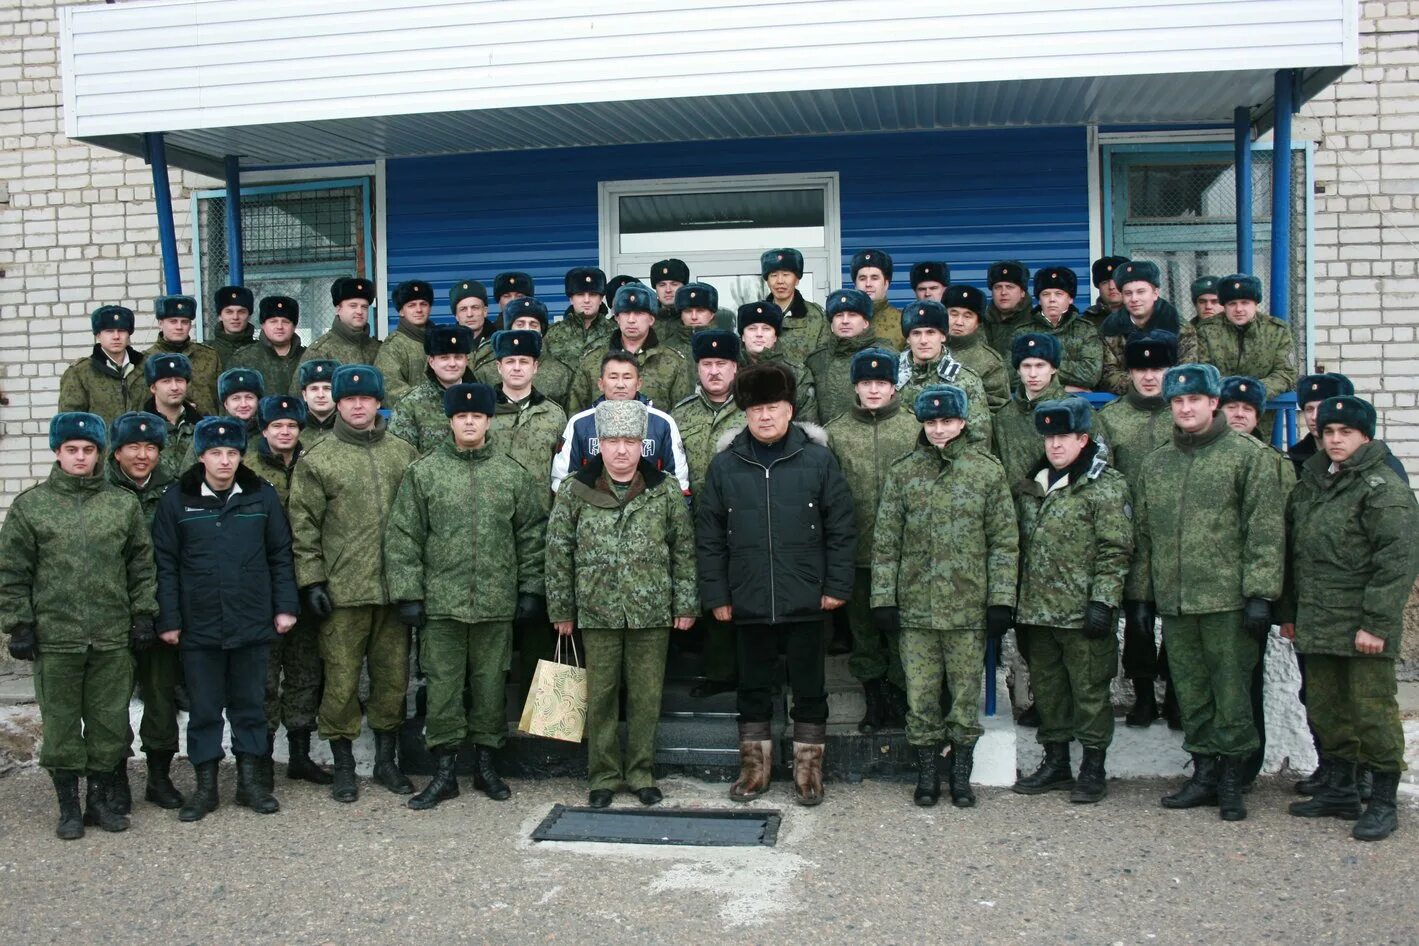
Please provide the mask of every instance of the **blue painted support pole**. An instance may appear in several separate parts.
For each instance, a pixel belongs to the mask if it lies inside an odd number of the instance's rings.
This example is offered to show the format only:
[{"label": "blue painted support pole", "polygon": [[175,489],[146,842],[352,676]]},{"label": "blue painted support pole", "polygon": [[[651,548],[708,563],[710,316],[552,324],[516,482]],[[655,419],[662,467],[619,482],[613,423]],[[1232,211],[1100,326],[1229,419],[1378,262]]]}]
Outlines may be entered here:
[{"label": "blue painted support pole", "polygon": [[241,230],[241,206],[239,158],[234,155],[227,155],[224,160],[226,191],[226,238],[229,268],[228,281],[230,285],[240,286],[244,284],[243,257]]},{"label": "blue painted support pole", "polygon": [[1236,210],[1236,242],[1237,272],[1251,273],[1253,264],[1253,226],[1252,207],[1253,201],[1250,109],[1245,106],[1238,106],[1234,112],[1235,190]]},{"label": "blue painted support pole", "polygon": [[996,714],[996,704],[997,700],[996,685],[998,658],[998,645],[996,640],[988,636],[986,643],[985,711],[986,716],[993,718]]},{"label": "blue painted support pole", "polygon": [[1267,311],[1278,319],[1289,320],[1292,180],[1291,165],[1293,99],[1293,72],[1282,68],[1275,75],[1271,224],[1270,304]]},{"label": "blue painted support pole", "polygon": [[147,159],[152,171],[157,218],[166,292],[170,295],[182,294],[181,279],[174,224],[171,192],[168,179],[168,170],[163,133],[145,133]]}]

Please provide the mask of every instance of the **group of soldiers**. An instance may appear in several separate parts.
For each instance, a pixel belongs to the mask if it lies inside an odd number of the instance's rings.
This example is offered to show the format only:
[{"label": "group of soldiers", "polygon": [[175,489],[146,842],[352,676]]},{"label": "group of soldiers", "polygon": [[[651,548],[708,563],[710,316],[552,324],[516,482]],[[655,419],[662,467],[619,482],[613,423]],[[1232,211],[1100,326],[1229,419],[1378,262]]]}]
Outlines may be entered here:
[{"label": "group of soldiers", "polygon": [[[448,297],[453,323],[435,322],[433,286],[413,279],[392,291],[399,322],[382,343],[369,329],[374,284],[353,276],[332,284],[333,327],[304,348],[296,299],[223,286],[212,298],[219,325],[209,347],[191,338],[196,300],[180,295],[156,300],[160,339],[145,353],[130,347],[136,315],[114,304],[93,311],[94,352],[65,371],[49,438],[57,461],[48,479],[17,497],[0,532],[0,622],[15,657],[34,660],[44,731],[41,761],[57,785],[61,838],[127,827],[128,700],[141,695],[147,800],[195,821],[216,807],[223,715],[232,728],[240,804],[274,812],[273,740],[285,726],[292,777],[326,785],[344,803],[358,796],[352,745],[366,718],[375,738],[374,780],[421,810],[458,795],[459,747],[472,743],[476,787],[495,800],[510,797],[495,760],[505,738],[504,687],[516,653],[523,685],[561,637],[577,635],[586,650],[589,804],[604,808],[624,786],[648,806],[661,801],[651,761],[671,638],[693,632],[705,655],[696,697],[738,690],[741,767],[730,798],[758,798],[772,782],[771,704],[782,657],[792,693],[794,791],[802,805],[822,802],[827,654],[843,650],[867,700],[862,732],[903,726],[917,756],[916,803],[936,805],[945,776],[954,805],[969,808],[985,646],[1010,632],[1030,681],[1043,763],[1013,787],[1026,795],[1065,789],[1080,804],[1104,799],[1122,618],[1123,667],[1136,696],[1126,722],[1145,727],[1160,717],[1154,680],[1167,680],[1163,711],[1183,733],[1193,773],[1164,807],[1216,806],[1227,821],[1246,817],[1244,795],[1261,766],[1261,661],[1274,623],[1303,658],[1308,716],[1322,762],[1292,813],[1356,819],[1355,837],[1378,840],[1396,829],[1395,786],[1405,763],[1393,680],[1405,598],[1419,568],[1419,510],[1399,464],[1375,435],[1376,412],[1341,374],[1298,376],[1289,326],[1261,312],[1261,281],[1245,273],[1195,281],[1190,320],[1162,297],[1155,263],[1108,256],[1091,267],[1098,302],[1080,312],[1074,271],[1004,260],[989,267],[987,291],[953,280],[944,261],[911,267],[912,304],[891,306],[892,257],[873,248],[852,257],[852,284],[815,305],[799,293],[803,255],[787,247],[762,254],[763,298],[730,310],[677,259],[656,262],[646,281],[580,266],[565,273],[566,308],[555,320],[525,272],[454,281]],[[428,690],[423,734],[438,769],[418,794],[395,757],[410,678],[411,630]],[[1295,390],[1309,434],[1285,455],[1269,447],[1268,398]],[[172,782],[179,678],[185,674],[196,789],[185,799]],[[332,773],[309,758],[314,731],[331,744]],[[1119,395],[1097,412],[1083,392]]]}]

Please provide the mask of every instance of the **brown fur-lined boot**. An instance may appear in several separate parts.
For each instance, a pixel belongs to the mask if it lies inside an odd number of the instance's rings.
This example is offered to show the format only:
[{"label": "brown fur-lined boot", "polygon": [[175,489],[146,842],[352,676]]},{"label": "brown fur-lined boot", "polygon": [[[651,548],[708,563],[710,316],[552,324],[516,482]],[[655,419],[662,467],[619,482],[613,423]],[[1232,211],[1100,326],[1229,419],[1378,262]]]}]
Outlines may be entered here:
[{"label": "brown fur-lined boot", "polygon": [[730,799],[737,802],[746,802],[763,795],[771,784],[772,755],[771,724],[767,722],[752,722],[739,724],[740,746],[740,778],[730,787]]}]

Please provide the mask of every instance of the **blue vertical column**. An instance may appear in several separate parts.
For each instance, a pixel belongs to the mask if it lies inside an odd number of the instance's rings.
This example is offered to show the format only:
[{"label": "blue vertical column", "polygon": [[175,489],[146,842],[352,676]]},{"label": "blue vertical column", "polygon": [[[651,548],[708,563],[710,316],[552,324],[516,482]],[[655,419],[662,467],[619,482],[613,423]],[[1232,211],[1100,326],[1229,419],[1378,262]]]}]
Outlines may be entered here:
[{"label": "blue vertical column", "polygon": [[[1292,174],[1291,150],[1292,144],[1292,118],[1295,105],[1293,70],[1283,69],[1276,72],[1275,76],[1271,220],[1270,313],[1279,319],[1289,320],[1290,287]],[[1272,439],[1274,445],[1284,448],[1295,440],[1295,393],[1289,392],[1279,399],[1290,403],[1278,405]]]},{"label": "blue vertical column", "polygon": [[170,295],[181,294],[182,290],[171,195],[164,137],[162,133],[145,133],[147,157],[152,172],[157,219],[166,293]]},{"label": "blue vertical column", "polygon": [[1238,106],[1234,111],[1235,192],[1236,208],[1236,271],[1251,274],[1253,264],[1253,223],[1252,210],[1253,200],[1252,177],[1251,128],[1250,109],[1246,106]]},{"label": "blue vertical column", "polygon": [[227,154],[224,159],[226,194],[226,239],[229,269],[228,284],[239,286],[244,285],[243,255],[241,229],[241,202],[239,157]]}]

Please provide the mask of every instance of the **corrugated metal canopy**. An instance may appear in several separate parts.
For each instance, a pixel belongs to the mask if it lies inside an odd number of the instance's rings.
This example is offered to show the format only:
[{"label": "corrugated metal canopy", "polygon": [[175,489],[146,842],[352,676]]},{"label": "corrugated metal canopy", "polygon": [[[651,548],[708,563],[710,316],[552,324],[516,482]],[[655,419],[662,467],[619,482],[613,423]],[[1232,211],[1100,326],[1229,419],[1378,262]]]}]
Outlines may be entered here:
[{"label": "corrugated metal canopy", "polygon": [[[591,146],[788,137],[830,134],[1049,126],[1229,123],[1236,105],[1250,106],[1259,131],[1269,129],[1274,77],[1270,68],[1157,75],[1133,75],[780,92],[445,112],[167,131],[168,160],[175,165],[219,176],[223,155],[239,155],[244,166],[366,162],[371,159]],[[1345,66],[1302,70],[1298,101],[1304,101],[1345,72]],[[141,135],[92,136],[81,140],[135,155],[144,154]]]}]

